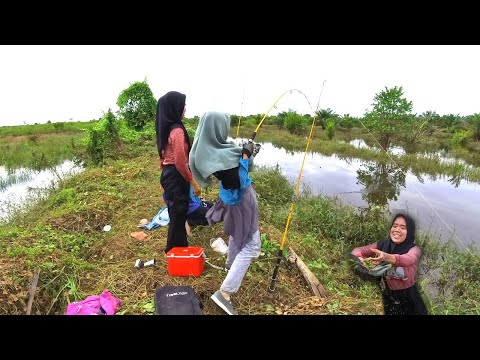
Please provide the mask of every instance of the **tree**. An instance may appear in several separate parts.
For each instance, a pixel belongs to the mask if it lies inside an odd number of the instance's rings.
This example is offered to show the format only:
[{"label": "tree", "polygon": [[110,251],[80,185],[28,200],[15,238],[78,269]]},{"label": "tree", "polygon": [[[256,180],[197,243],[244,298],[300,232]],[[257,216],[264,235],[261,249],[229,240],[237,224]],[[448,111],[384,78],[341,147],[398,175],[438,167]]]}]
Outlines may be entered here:
[{"label": "tree", "polygon": [[338,116],[332,109],[328,108],[326,109],[321,109],[316,112],[317,116],[316,125],[321,126],[323,130],[324,129],[326,128],[326,124],[329,119],[338,117]]},{"label": "tree", "polygon": [[475,113],[468,118],[467,121],[472,128],[473,132],[473,137],[474,137],[476,141],[480,141],[480,113]]},{"label": "tree", "polygon": [[[237,126],[240,120],[240,116],[233,114],[231,114],[230,117],[230,127],[232,127]],[[243,125],[242,123],[241,125]]]},{"label": "tree", "polygon": [[277,115],[272,117],[269,120],[270,123],[277,126],[280,130],[281,129],[284,127],[284,122],[286,117],[288,113],[284,111],[277,114]]},{"label": "tree", "polygon": [[425,137],[428,132],[432,131],[432,127],[431,125],[436,114],[430,111],[428,111],[419,116],[411,115],[405,117],[401,128],[399,132],[399,137],[405,144],[405,150],[409,153],[413,153],[416,151],[416,147],[420,140]]},{"label": "tree", "polygon": [[327,138],[330,140],[332,140],[335,135],[336,125],[335,121],[332,119],[328,119],[330,120],[327,120],[325,129],[327,134]]},{"label": "tree", "polygon": [[395,133],[401,129],[402,123],[403,121],[407,121],[410,115],[413,107],[412,102],[403,97],[403,87],[396,87],[391,88],[387,88],[374,96],[373,109],[365,114],[365,126],[371,131],[379,132],[381,146],[386,150],[387,150],[392,138]]},{"label": "tree", "polygon": [[300,115],[293,111],[287,113],[287,117],[286,115],[284,122],[284,125],[290,133],[299,135],[300,134],[306,129],[307,125],[304,120],[302,115]]},{"label": "tree", "polygon": [[119,114],[127,123],[129,127],[137,130],[141,130],[149,120],[154,120],[156,113],[156,101],[146,79],[142,82],[136,82],[132,84],[127,88],[122,91],[117,100],[117,104],[119,107]]},{"label": "tree", "polygon": [[443,126],[448,128],[451,127],[457,126],[460,122],[461,118],[460,115],[456,114],[449,114],[441,117],[440,117],[439,121]]},{"label": "tree", "polygon": [[119,129],[114,115],[110,109],[107,110],[109,111],[105,113],[99,121],[90,131],[86,148],[87,155],[94,165],[103,165],[105,159],[107,158],[116,157],[123,148],[123,142],[119,133]]},{"label": "tree", "polygon": [[105,138],[106,140],[114,151],[119,151],[123,147],[123,143],[119,134],[118,124],[116,123],[116,119],[110,108],[109,108],[107,113],[102,117],[105,121]]}]

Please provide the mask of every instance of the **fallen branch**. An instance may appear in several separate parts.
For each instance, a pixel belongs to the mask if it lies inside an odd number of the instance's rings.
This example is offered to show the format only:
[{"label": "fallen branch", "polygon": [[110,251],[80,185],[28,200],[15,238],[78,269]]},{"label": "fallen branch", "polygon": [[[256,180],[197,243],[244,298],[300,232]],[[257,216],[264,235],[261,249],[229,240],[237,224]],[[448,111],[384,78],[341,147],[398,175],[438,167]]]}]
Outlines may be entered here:
[{"label": "fallen branch", "polygon": [[296,260],[296,264],[301,273],[316,296],[325,300],[327,297],[325,289],[314,274],[294,251],[290,246],[289,250]]}]

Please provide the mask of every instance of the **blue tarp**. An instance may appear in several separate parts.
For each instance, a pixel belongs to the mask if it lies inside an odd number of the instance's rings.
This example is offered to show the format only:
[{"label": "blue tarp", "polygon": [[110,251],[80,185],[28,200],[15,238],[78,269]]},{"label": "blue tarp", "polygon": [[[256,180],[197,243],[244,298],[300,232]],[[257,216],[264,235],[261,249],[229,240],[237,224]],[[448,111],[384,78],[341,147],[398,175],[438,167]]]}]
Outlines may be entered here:
[{"label": "blue tarp", "polygon": [[167,226],[169,223],[169,216],[167,206],[164,206],[155,216],[150,222],[144,225],[139,225],[138,227],[148,230],[151,230],[161,226]]}]

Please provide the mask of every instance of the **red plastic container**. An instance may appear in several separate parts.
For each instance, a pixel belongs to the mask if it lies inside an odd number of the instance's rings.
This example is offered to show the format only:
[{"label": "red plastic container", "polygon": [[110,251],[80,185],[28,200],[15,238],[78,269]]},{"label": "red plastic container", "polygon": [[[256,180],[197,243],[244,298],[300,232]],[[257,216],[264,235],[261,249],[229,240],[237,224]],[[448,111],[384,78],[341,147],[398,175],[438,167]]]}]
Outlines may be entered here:
[{"label": "red plastic container", "polygon": [[204,255],[204,247],[175,247],[166,253],[168,265],[168,275],[173,276],[192,276],[199,277],[203,271],[205,258]]}]

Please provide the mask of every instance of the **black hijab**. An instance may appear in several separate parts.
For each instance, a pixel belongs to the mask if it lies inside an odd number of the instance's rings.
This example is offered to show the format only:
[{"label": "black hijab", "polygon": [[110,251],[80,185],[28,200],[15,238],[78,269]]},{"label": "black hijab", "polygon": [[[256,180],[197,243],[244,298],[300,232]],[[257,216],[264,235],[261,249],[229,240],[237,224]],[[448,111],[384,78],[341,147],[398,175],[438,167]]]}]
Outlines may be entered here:
[{"label": "black hijab", "polygon": [[190,151],[191,145],[189,137],[185,127],[181,120],[182,115],[185,105],[186,95],[175,91],[171,91],[160,97],[157,104],[156,121],[155,125],[156,133],[157,147],[160,158],[163,158],[162,153],[166,146],[168,141],[168,138],[172,129],[179,127],[183,129],[185,136],[185,141],[188,146],[188,151]]},{"label": "black hijab", "polygon": [[[401,213],[397,213],[394,217],[390,226],[388,238],[377,242],[377,248],[380,250],[390,254],[404,254],[408,252],[411,248],[415,246],[415,235],[416,229],[415,222],[411,216]],[[402,217],[406,220],[407,232],[406,238],[401,244],[396,244],[391,240],[390,233],[391,228],[396,219]]]}]

